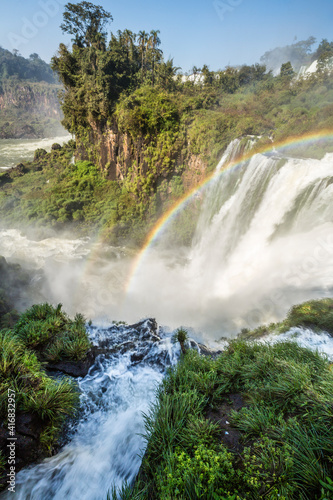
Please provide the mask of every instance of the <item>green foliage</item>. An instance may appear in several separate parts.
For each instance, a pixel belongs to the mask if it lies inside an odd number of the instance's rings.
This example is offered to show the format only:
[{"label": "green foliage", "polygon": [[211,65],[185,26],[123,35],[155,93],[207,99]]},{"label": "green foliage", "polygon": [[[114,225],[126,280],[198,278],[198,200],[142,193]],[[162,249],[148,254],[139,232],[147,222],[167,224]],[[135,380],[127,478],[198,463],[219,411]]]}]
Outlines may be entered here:
[{"label": "green foliage", "polygon": [[61,303],[55,308],[47,303],[33,306],[22,314],[19,319],[14,328],[14,332],[26,348],[36,350],[40,360],[54,362],[64,359],[77,361],[85,358],[90,346],[85,327],[85,320],[82,315],[77,315],[74,320],[70,320],[66,314],[61,309]]},{"label": "green foliage", "polygon": [[222,495],[229,495],[231,490],[233,490],[233,481],[235,476],[235,472],[232,461],[233,456],[222,446],[215,450],[206,447],[201,444],[192,449],[190,454],[178,448],[166,458],[166,465],[162,473],[158,474],[156,480],[160,498],[171,499],[214,498],[213,493],[218,499]]},{"label": "green foliage", "polygon": [[139,89],[132,93],[131,95],[120,100],[116,110],[116,115],[120,130],[124,133],[128,133],[133,137],[159,134],[164,131],[172,130],[177,131],[179,124],[179,113],[177,104],[171,94],[161,89],[152,88],[148,86]]},{"label": "green foliage", "polygon": [[255,338],[272,333],[281,333],[286,331],[293,327],[310,327],[314,329],[323,330],[333,334],[333,299],[329,298],[324,299],[316,300],[311,300],[298,305],[293,306],[289,312],[286,319],[282,322],[265,326],[261,326],[251,331],[247,331],[241,332],[240,336],[244,338]]},{"label": "green foliage", "polygon": [[333,299],[327,298],[326,299],[309,301],[293,307],[290,311],[287,318],[287,326],[313,326],[333,334]]},{"label": "green foliage", "polygon": [[292,66],[290,62],[288,62],[281,65],[280,74],[281,77],[292,78],[294,75],[294,71]]},{"label": "green foliage", "polygon": [[102,35],[102,40],[105,41],[106,35],[104,28],[112,18],[111,14],[105,11],[103,7],[95,5],[87,1],[83,1],[77,4],[69,3],[65,5],[65,11],[63,15],[64,21],[61,26],[62,32],[71,34],[75,36],[74,40],[76,44],[82,46],[84,45],[89,47],[91,44],[102,41],[100,35]]},{"label": "green foliage", "polygon": [[22,342],[20,337],[10,330],[0,330],[0,416],[4,421],[7,417],[8,391],[15,391],[16,412],[34,414],[41,419],[41,431],[40,441],[43,446],[50,451],[58,435],[65,418],[74,413],[79,401],[78,391],[73,383],[66,379],[59,380],[53,379],[46,375],[40,362],[35,353]]},{"label": "green foliage", "polygon": [[188,339],[188,333],[185,328],[180,327],[182,328],[178,328],[173,336],[173,341],[175,342],[179,342],[180,344],[185,343]]},{"label": "green foliage", "polygon": [[29,58],[24,58],[15,51],[11,52],[1,47],[0,48],[0,82],[7,79],[14,77],[24,80],[39,82],[43,81],[50,83],[56,83],[55,77],[49,65],[40,58],[38,54],[34,53],[29,56]]},{"label": "green foliage", "polygon": [[[228,348],[216,359],[202,357],[195,351],[190,351],[168,375],[158,393],[158,403],[153,406],[150,414],[146,418],[146,436],[148,446],[135,487],[145,486],[150,499],[215,499],[220,498],[286,500],[296,499],[329,498],[331,483],[327,479],[333,475],[332,448],[332,412],[333,376],[326,358],[320,354],[301,347],[292,342],[283,342],[273,345],[257,344],[235,339],[230,342]],[[229,433],[239,433],[237,453],[223,437],[225,431],[216,420],[211,420],[211,412],[225,412],[228,407]],[[234,409],[230,399],[238,394],[242,396],[244,403],[239,409]]]},{"label": "green foliage", "polygon": [[[71,224],[84,235],[94,228],[111,242],[119,244],[130,241],[140,245],[159,217],[214,169],[223,152],[231,140],[249,135],[263,136],[257,145],[258,149],[272,140],[279,141],[291,136],[333,128],[332,114],[333,84],[326,70],[318,72],[305,79],[293,80],[291,64],[282,59],[282,74],[274,77],[264,64],[244,65],[239,68],[226,67],[223,71],[213,72],[206,65],[194,72],[203,76],[203,83],[181,82],[172,61],[163,62],[158,31],[134,33],[126,29],[113,34],[107,45],[104,28],[111,16],[100,6],[81,2],[66,5],[63,29],[75,37],[72,47],[61,44],[52,65],[64,87],[61,97],[65,127],[76,135],[77,146],[76,157],[89,158],[90,165],[81,171],[80,162],[69,166],[70,148],[57,151],[43,157],[38,152],[35,164],[29,166],[26,174],[17,178],[7,171],[0,188],[0,208],[6,225],[21,222],[58,228]],[[196,200],[188,211],[181,211],[168,233],[169,241],[180,245],[191,244],[201,200]],[[311,59],[310,49],[315,40],[311,38],[289,46],[290,60],[296,69],[295,61]],[[318,140],[316,147],[297,149],[290,154],[320,157],[333,147]],[[116,136],[111,155],[109,146],[110,134]],[[330,44],[323,41],[319,48],[323,55]],[[267,56],[264,63],[274,59]]]}]

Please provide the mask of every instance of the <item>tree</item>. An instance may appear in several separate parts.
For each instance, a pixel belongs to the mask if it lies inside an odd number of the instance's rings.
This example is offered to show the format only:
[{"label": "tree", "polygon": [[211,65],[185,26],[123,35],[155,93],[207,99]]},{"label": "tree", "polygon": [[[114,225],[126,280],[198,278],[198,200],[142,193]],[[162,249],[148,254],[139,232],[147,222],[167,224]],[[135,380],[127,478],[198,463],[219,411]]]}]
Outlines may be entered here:
[{"label": "tree", "polygon": [[294,75],[295,74],[291,63],[289,60],[289,62],[282,64],[280,70],[280,75],[281,77],[285,77],[289,79],[291,79]]},{"label": "tree", "polygon": [[297,70],[303,65],[308,64],[311,60],[311,54],[310,54],[312,45],[314,44],[316,40],[314,37],[310,36],[308,39],[304,40],[282,47],[278,47],[272,50],[268,51],[262,56],[260,60],[270,69],[277,73],[282,64],[286,62],[286,61],[290,61],[295,69]]},{"label": "tree", "polygon": [[104,30],[108,23],[113,20],[112,15],[101,6],[96,6],[88,1],[83,1],[77,4],[70,3],[66,4],[63,16],[64,20],[60,27],[64,33],[68,33],[75,36],[74,41],[79,47],[90,46],[95,42],[100,42],[102,36],[102,39],[106,40],[106,33]]},{"label": "tree", "polygon": [[206,64],[204,64],[201,70],[202,74],[204,78],[204,84],[207,85],[211,85],[213,82],[214,76],[213,72],[211,72]]},{"label": "tree", "polygon": [[155,75],[155,64],[156,60],[158,60],[160,56],[160,51],[156,48],[160,45],[161,41],[159,37],[160,31],[158,30],[151,30],[149,40],[152,56],[152,84],[154,87]]},{"label": "tree", "polygon": [[140,31],[138,35],[139,49],[140,47],[141,57],[141,83],[143,83],[143,80],[145,72],[145,57],[147,45],[149,38],[148,33],[144,31]]},{"label": "tree", "polygon": [[323,39],[319,45],[316,52],[316,57],[318,62],[317,67],[317,72],[322,73],[329,69],[332,65],[333,53],[333,42],[328,42],[328,40],[327,39]]},{"label": "tree", "polygon": [[175,90],[176,86],[176,82],[175,80],[177,71],[181,69],[180,67],[175,67],[173,64],[173,59],[168,59],[166,62],[162,61],[157,68],[157,79],[158,85],[167,90],[171,91]]}]

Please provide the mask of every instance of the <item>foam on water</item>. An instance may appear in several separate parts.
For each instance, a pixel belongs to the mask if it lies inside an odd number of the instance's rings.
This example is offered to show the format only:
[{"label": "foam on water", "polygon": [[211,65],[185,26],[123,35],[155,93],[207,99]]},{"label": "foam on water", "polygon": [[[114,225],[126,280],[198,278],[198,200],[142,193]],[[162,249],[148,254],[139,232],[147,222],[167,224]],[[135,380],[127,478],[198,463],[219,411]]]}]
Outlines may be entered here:
[{"label": "foam on water", "polygon": [[[96,346],[102,340],[108,342],[108,347],[117,351],[111,355],[100,355],[86,377],[79,380],[83,413],[69,443],[55,456],[45,460],[40,464],[23,470],[17,475],[15,499],[20,500],[62,500],[66,499],[97,500],[105,499],[112,484],[118,487],[126,480],[130,483],[138,472],[146,443],[141,435],[144,431],[143,412],[148,412],[151,403],[155,397],[155,392],[164,375],[166,367],[176,362],[179,354],[179,348],[172,344],[169,337],[158,338],[152,327],[153,323],[147,321],[134,328],[123,326],[115,326],[105,329],[95,326],[90,329],[91,337]],[[0,496],[2,500],[11,498],[11,493],[5,492]]]},{"label": "foam on water", "polygon": [[34,151],[39,148],[45,149],[48,153],[51,149],[52,144],[57,143],[61,145],[70,140],[72,136],[68,134],[60,136],[56,136],[51,138],[37,139],[0,139],[0,171],[3,170],[14,167],[19,163],[25,161],[31,161],[34,156]]}]

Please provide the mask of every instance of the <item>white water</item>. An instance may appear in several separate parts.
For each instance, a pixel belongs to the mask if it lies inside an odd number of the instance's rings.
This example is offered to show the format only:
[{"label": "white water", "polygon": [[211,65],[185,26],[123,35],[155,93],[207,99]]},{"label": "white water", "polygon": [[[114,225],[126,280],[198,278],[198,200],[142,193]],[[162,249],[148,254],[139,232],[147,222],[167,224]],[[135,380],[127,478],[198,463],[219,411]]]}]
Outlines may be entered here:
[{"label": "white water", "polygon": [[52,144],[57,143],[61,145],[68,141],[73,137],[67,134],[66,135],[49,138],[39,139],[0,139],[0,171],[3,170],[14,167],[19,163],[25,161],[31,161],[34,156],[34,151],[39,148],[45,149],[48,153],[51,149]]},{"label": "white water", "polygon": [[[331,296],[333,287],[333,154],[327,154],[322,160],[308,159],[282,159],[276,154],[266,156],[258,153],[247,164],[219,175],[220,163],[214,180],[204,192],[201,213],[191,248],[165,249],[163,235],[158,244],[147,252],[130,282],[131,257],[125,249],[108,247],[86,239],[70,239],[59,236],[33,242],[15,230],[0,232],[0,255],[31,267],[44,269],[46,277],[41,292],[44,298],[54,303],[61,302],[71,314],[81,310],[89,318],[96,319],[136,321],[144,317],[155,317],[159,323],[174,328],[181,325],[192,327],[207,342],[235,333],[244,327],[251,328],[261,324],[282,319],[292,305],[308,299]],[[239,147],[239,141],[233,141],[222,161],[235,156]]]},{"label": "white water", "polygon": [[[134,321],[142,317],[155,316],[160,323],[172,326],[189,325],[207,341],[212,342],[223,335],[230,335],[241,328],[281,319],[292,305],[306,299],[333,295],[333,210],[332,199],[333,155],[327,155],[323,160],[287,159],[284,164],[279,157],[255,155],[248,164],[218,176],[224,161],[237,156],[239,141],[234,141],[218,166],[215,180],[205,192],[202,209],[192,247],[165,251],[162,238],[158,245],[147,253],[131,282],[128,293],[124,294],[131,266],[131,255],[124,249],[103,246],[86,238],[72,239],[57,236],[34,242],[16,230],[0,231],[0,255],[34,269],[42,269],[45,275],[39,290],[43,298],[54,303],[61,302],[70,313],[81,312],[88,317]],[[111,484],[120,485],[124,479],[132,480],[138,470],[144,442],[139,435],[143,430],[142,411],[146,411],[154,397],[155,386],[161,381],[166,366],[175,362],[177,352],[167,338],[154,342],[147,341],[125,327],[101,328],[93,327],[90,332],[95,343],[105,340],[125,347],[109,358],[100,357],[86,378],[80,381],[84,412],[70,442],[58,455],[18,474],[16,496],[19,500],[104,499]],[[293,329],[280,337],[270,336],[267,340],[271,342],[293,338],[302,345],[321,350],[333,358],[333,339],[326,334],[304,329]],[[134,360],[138,352],[145,355],[139,364]],[[4,493],[1,498],[12,498]]]},{"label": "white water", "polygon": [[[86,377],[79,380],[83,413],[70,442],[54,457],[44,460],[41,464],[21,471],[17,476],[15,498],[19,500],[97,500],[106,499],[107,493],[112,485],[119,487],[125,480],[131,482],[138,472],[146,442],[140,434],[144,432],[142,411],[148,413],[150,404],[154,399],[157,386],[161,381],[167,366],[176,362],[179,353],[177,347],[171,343],[169,338],[159,339],[152,329],[148,321],[138,327],[114,326],[107,329],[93,327],[90,331],[91,338],[97,346],[101,341],[117,351],[111,355],[100,355]],[[0,497],[7,500],[12,499],[12,493],[5,492]],[[141,360],[138,364],[137,355]]]},{"label": "white water", "polygon": [[127,301],[128,310],[140,303],[140,312],[156,316],[159,320],[173,326],[181,324],[191,326],[203,332],[210,339],[256,325],[281,319],[292,305],[307,299],[333,295],[333,207],[332,200],[333,154],[327,154],[323,160],[305,159],[288,159],[284,162],[278,157],[257,154],[245,165],[216,177],[207,191],[192,248],[183,255],[182,261],[176,259],[174,253],[161,255],[159,245],[151,250],[141,264],[132,283]]}]

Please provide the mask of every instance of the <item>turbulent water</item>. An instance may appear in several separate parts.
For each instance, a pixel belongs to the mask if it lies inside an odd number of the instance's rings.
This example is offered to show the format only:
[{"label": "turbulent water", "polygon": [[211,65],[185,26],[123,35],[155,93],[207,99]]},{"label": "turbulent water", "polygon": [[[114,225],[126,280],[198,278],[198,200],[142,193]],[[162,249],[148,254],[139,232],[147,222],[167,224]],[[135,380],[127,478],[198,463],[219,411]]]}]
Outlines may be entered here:
[{"label": "turbulent water", "polygon": [[332,296],[333,283],[333,155],[329,153],[322,160],[289,158],[283,158],[277,153],[254,155],[248,162],[223,173],[219,173],[226,161],[237,156],[240,141],[233,141],[217,168],[215,178],[201,194],[202,209],[191,248],[171,248],[165,245],[169,232],[159,238],[157,245],[149,248],[132,276],[131,271],[133,265],[131,254],[124,248],[113,248],[88,239],[68,239],[59,235],[39,241],[32,241],[15,229],[0,232],[0,255],[30,267],[44,269],[44,280],[40,280],[39,296],[52,302],[62,302],[69,312],[83,311],[88,318],[134,322],[143,317],[155,317],[159,323],[173,328],[181,325],[191,327],[207,341],[232,334],[244,327],[251,328],[259,324],[278,320],[284,317],[291,305],[312,298]]},{"label": "turbulent water", "polygon": [[[17,498],[26,500],[79,498],[89,500],[104,498],[111,484],[120,485],[124,479],[132,480],[141,464],[138,454],[145,444],[139,435],[143,429],[142,411],[146,411],[154,396],[155,387],[162,379],[166,366],[175,362],[177,353],[162,329],[159,338],[153,322],[144,322],[135,328],[110,326],[111,320],[137,321],[141,318],[154,317],[159,323],[171,327],[190,326],[194,336],[209,343],[233,335],[242,328],[282,319],[291,305],[313,298],[333,296],[333,154],[328,154],[321,160],[283,157],[278,153],[254,155],[250,160],[222,173],[227,161],[237,158],[241,142],[235,140],[229,147],[217,168],[215,177],[200,194],[202,201],[201,211],[191,248],[171,248],[166,243],[172,226],[149,248],[135,267],[132,254],[125,248],[110,247],[90,238],[77,239],[57,234],[46,239],[34,241],[15,229],[0,231],[0,254],[35,271],[35,295],[30,299],[64,303],[65,310],[73,314],[78,311],[93,319],[95,325],[104,321],[104,327],[91,327],[90,334],[94,342],[118,346],[114,355],[99,357],[87,376],[79,382],[82,395],[83,414],[69,444],[56,456],[18,474]],[[333,338],[324,333],[315,333],[310,330],[295,328],[282,335],[279,339],[296,339],[300,344],[324,351],[333,359]],[[269,342],[275,342],[277,337],[268,337]]]},{"label": "turbulent water", "polygon": [[[107,328],[91,327],[90,335],[95,345],[102,345],[113,353],[99,355],[87,376],[79,381],[83,411],[70,443],[64,447],[60,453],[36,466],[21,471],[17,476],[15,498],[19,500],[62,500],[66,499],[95,500],[106,499],[107,493],[112,485],[118,487],[125,481],[131,482],[138,472],[145,443],[144,438],[139,435],[144,432],[142,412],[148,413],[150,404],[154,399],[156,388],[161,381],[167,366],[175,363],[178,357],[178,350],[162,332],[157,332],[155,321],[147,320],[133,327],[115,326]],[[12,498],[12,493],[5,492],[0,498],[7,499]]]},{"label": "turbulent water", "polygon": [[327,154],[323,160],[282,158],[277,156],[257,154],[245,164],[216,177],[206,191],[200,218],[191,249],[184,254],[181,262],[173,254],[161,256],[160,245],[151,250],[143,260],[133,280],[127,300],[130,309],[140,302],[140,311],[155,315],[164,323],[190,325],[207,334],[211,340],[221,334],[227,335],[244,327],[253,327],[261,323],[274,321],[283,317],[291,305],[307,299],[332,295],[333,281],[333,154]]},{"label": "turbulent water", "polygon": [[67,135],[41,139],[0,139],[0,171],[16,166],[19,163],[25,161],[31,161],[34,155],[34,151],[39,148],[43,148],[49,152],[53,143],[58,143],[61,145],[71,139],[71,135]]}]

